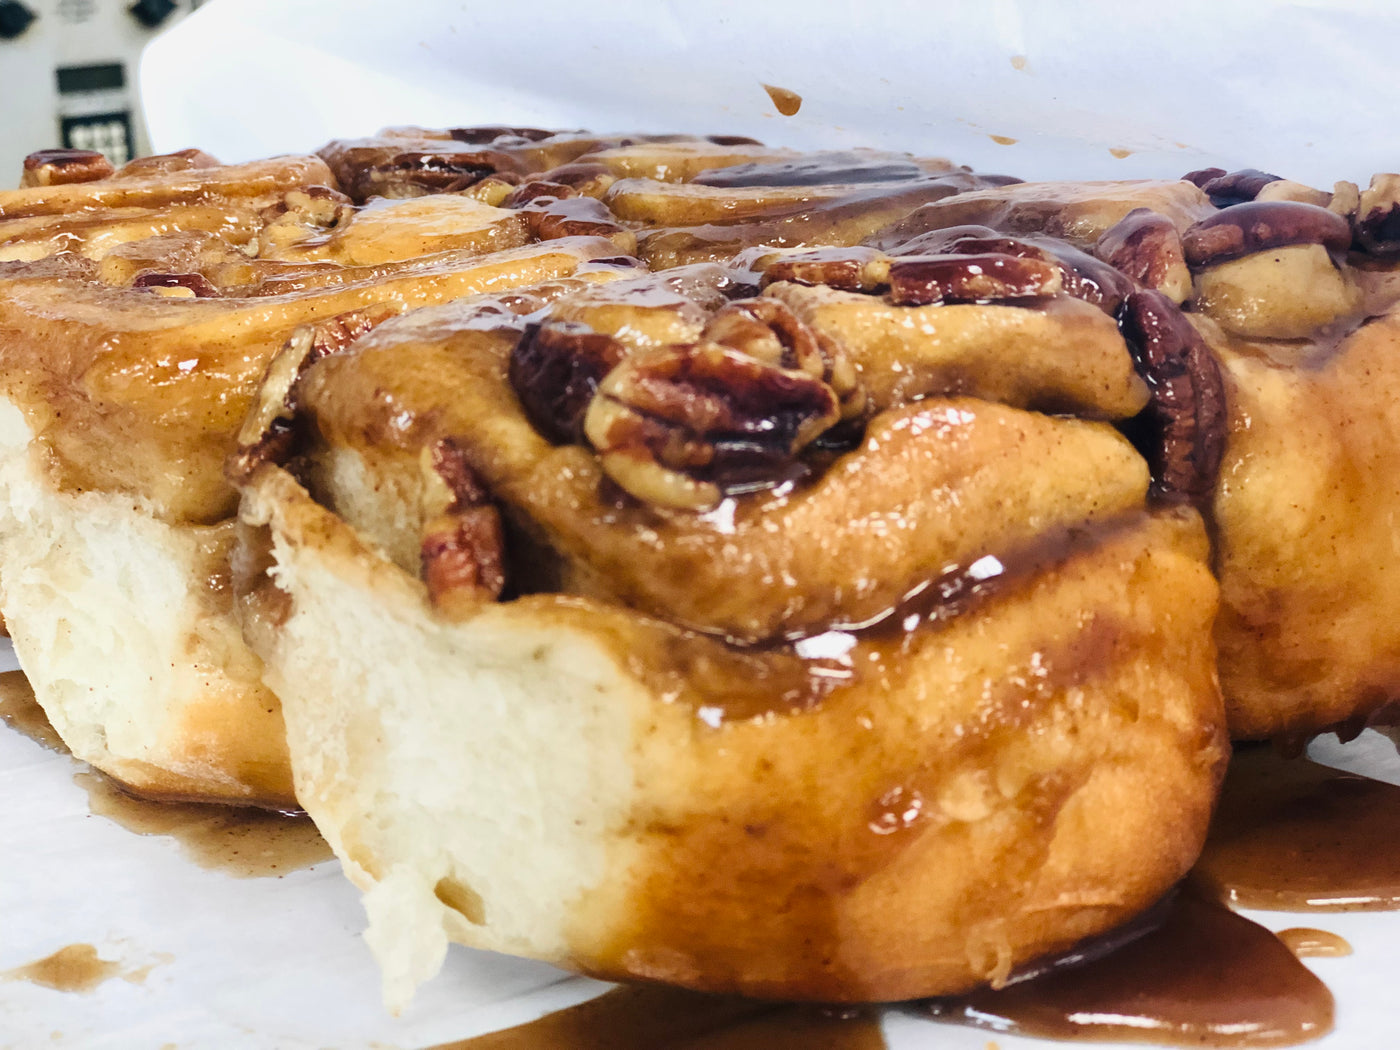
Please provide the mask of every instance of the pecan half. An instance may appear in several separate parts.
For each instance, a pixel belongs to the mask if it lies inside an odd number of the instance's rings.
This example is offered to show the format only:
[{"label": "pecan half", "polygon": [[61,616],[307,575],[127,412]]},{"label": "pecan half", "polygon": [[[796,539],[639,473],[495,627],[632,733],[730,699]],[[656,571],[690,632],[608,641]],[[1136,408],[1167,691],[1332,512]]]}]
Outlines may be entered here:
[{"label": "pecan half", "polygon": [[840,420],[839,402],[829,386],[803,372],[775,368],[722,345],[707,342],[669,347],[626,359],[603,380],[585,418],[585,435],[600,455],[602,469],[616,484],[636,498],[660,506],[697,510],[713,507],[726,493],[757,491],[805,476],[807,469],[797,458],[799,451]]},{"label": "pecan half", "polygon": [[136,158],[124,165],[116,174],[121,178],[218,167],[220,162],[211,154],[196,148],[189,148],[171,153]]},{"label": "pecan half", "polygon": [[823,248],[786,254],[772,259],[763,269],[763,286],[781,280],[807,285],[822,285],[844,291],[875,292],[888,283],[889,258],[878,249],[856,246]]},{"label": "pecan half", "polygon": [[199,273],[161,273],[147,272],[137,276],[131,284],[136,288],[169,289],[186,289],[196,298],[219,297],[220,292],[209,280]]},{"label": "pecan half", "polygon": [[111,176],[114,171],[113,166],[104,155],[96,151],[72,149],[50,149],[33,152],[24,158],[20,188],[71,184],[94,181]]},{"label": "pecan half", "polygon": [[583,437],[583,417],[602,380],[627,354],[626,345],[614,338],[571,321],[528,325],[512,352],[508,368],[509,379],[532,425],[554,444],[575,443]]},{"label": "pecan half", "polygon": [[1146,208],[1139,208],[1130,212],[1101,236],[1094,248],[1096,256],[1143,286],[1161,291],[1178,304],[1191,294],[1191,276],[1185,261],[1180,236],[1174,224],[1167,218]]},{"label": "pecan half", "polygon": [[1201,188],[1211,181],[1227,174],[1225,169],[1218,167],[1207,168],[1194,170],[1183,175],[1181,180],[1189,182]]},{"label": "pecan half", "polygon": [[[1221,208],[1228,207],[1254,200],[1263,188],[1270,183],[1280,181],[1282,177],[1251,168],[1223,172],[1196,184],[1211,198],[1212,203]],[[1213,172],[1220,169],[1206,169]],[[1188,181],[1194,181],[1188,176]]]},{"label": "pecan half", "polygon": [[900,257],[892,260],[889,267],[890,301],[898,305],[1011,301],[1052,295],[1062,291],[1063,282],[1059,267],[1042,259],[1014,256],[999,252],[970,255],[941,255]]},{"label": "pecan half", "polygon": [[1400,252],[1400,174],[1377,174],[1372,177],[1369,187],[1360,193],[1352,223],[1356,245],[1363,250],[1376,254],[1392,254]]},{"label": "pecan half", "polygon": [[724,306],[710,318],[702,334],[702,339],[730,347],[773,367],[801,371],[826,383],[836,394],[840,402],[842,420],[858,418],[864,412],[866,397],[854,367],[833,338],[808,326],[781,300],[763,297],[734,301]]},{"label": "pecan half", "polygon": [[1119,323],[1139,373],[1148,384],[1152,402],[1127,429],[1150,464],[1153,496],[1164,503],[1190,502],[1202,507],[1212,496],[1225,446],[1227,411],[1224,382],[1217,360],[1179,308],[1159,291],[1135,291],[1124,303]]},{"label": "pecan half", "polygon": [[534,143],[553,137],[560,133],[544,129],[501,126],[473,126],[450,128],[447,133],[452,140],[474,145],[500,145]]},{"label": "pecan half", "polygon": [[571,195],[564,198],[541,196],[525,204],[520,210],[532,235],[539,240],[545,240],[576,236],[602,237],[612,241],[623,254],[635,255],[637,246],[636,235],[618,222],[606,205],[592,197]]},{"label": "pecan half", "polygon": [[1113,267],[1054,237],[1010,237],[986,226],[966,225],[929,231],[891,249],[891,255],[932,254],[950,254],[967,255],[993,253],[1051,262],[1060,268],[1063,293],[1088,302],[1113,315],[1133,288],[1133,283]]},{"label": "pecan half", "polygon": [[265,462],[285,463],[295,451],[295,384],[306,368],[316,360],[345,350],[358,338],[398,313],[393,307],[382,304],[349,312],[296,328],[280,351],[273,357],[256,392],[254,402],[239,431],[236,451],[227,463],[227,474],[236,482],[247,480]]},{"label": "pecan half", "polygon": [[421,574],[431,602],[437,610],[450,616],[467,614],[486,602],[497,600],[505,584],[504,535],[499,510],[490,503],[488,493],[467,462],[463,449],[451,438],[444,438],[424,450],[422,458],[424,526],[420,546]]},{"label": "pecan half", "polygon": [[1264,201],[1241,204],[1221,211],[1193,225],[1182,236],[1183,251],[1187,262],[1193,267],[1206,266],[1265,250],[1293,245],[1320,244],[1334,252],[1346,251],[1352,240],[1352,227],[1345,218],[1325,208],[1293,201]]}]

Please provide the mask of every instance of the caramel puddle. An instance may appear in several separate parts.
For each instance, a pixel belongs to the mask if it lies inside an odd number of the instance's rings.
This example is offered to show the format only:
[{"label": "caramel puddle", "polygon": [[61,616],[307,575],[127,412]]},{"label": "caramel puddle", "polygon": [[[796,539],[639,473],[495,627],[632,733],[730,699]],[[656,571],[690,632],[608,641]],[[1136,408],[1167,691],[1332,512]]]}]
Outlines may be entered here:
[{"label": "caramel puddle", "polygon": [[467,1040],[440,1045],[431,1050],[656,1050],[663,1047],[690,1050],[881,1050],[886,1046],[876,1018],[839,1015],[811,1007],[772,1004],[736,998],[706,995],[664,987],[636,986],[617,988],[594,999],[516,1027]]},{"label": "caramel puddle", "polygon": [[1288,1046],[1326,1035],[1333,1025],[1334,1002],[1330,991],[1267,929],[1193,893],[1181,892],[1168,904],[1160,926],[1113,952],[1080,965],[1060,967],[996,991],[981,989],[958,999],[934,1001],[929,1008],[934,1016],[978,1027],[1050,1039],[1121,1040],[1183,1046]]},{"label": "caramel puddle", "polygon": [[1232,760],[1204,851],[1191,878],[1233,906],[1271,910],[1304,911],[1389,910],[1400,907],[1400,787],[1300,759],[1284,759],[1267,747],[1239,748]]},{"label": "caramel puddle", "polygon": [[1326,957],[1344,957],[1352,954],[1352,947],[1344,938],[1330,932],[1311,928],[1300,927],[1285,929],[1278,932],[1277,937],[1299,958]]},{"label": "caramel puddle", "polygon": [[43,958],[0,974],[4,979],[25,981],[59,991],[88,993],[105,981],[122,974],[120,962],[100,958],[97,950],[92,944],[70,944]]},{"label": "caramel puddle", "polygon": [[6,725],[53,752],[67,754],[69,750],[51,724],[35,698],[32,688],[23,672],[18,670],[0,673],[0,720]]},{"label": "caramel puddle", "polygon": [[329,859],[334,855],[309,818],[247,807],[181,802],[158,802],[137,798],[121,790],[111,779],[94,772],[75,773],[73,780],[87,791],[90,811],[139,835],[160,835],[175,838],[186,855],[201,867],[244,878],[279,876]]}]

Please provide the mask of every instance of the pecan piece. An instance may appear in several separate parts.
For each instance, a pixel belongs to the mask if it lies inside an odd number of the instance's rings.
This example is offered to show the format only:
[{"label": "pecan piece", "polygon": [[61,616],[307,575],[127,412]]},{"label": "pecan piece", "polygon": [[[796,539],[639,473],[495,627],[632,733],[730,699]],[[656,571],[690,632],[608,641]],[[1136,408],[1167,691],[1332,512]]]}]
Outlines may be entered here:
[{"label": "pecan piece", "polygon": [[1153,497],[1165,503],[1190,502],[1202,507],[1212,496],[1225,446],[1227,415],[1224,381],[1216,358],[1179,308],[1160,292],[1142,289],[1126,298],[1119,323],[1139,373],[1148,384],[1152,402],[1128,429],[1151,467]]},{"label": "pecan piece", "polygon": [[550,138],[559,133],[544,129],[501,126],[473,126],[450,128],[447,133],[452,140],[472,145],[505,145],[534,143]]},{"label": "pecan piece", "polygon": [[292,455],[296,444],[294,421],[296,411],[295,384],[307,367],[320,358],[344,351],[358,338],[398,313],[393,307],[381,304],[335,316],[322,321],[298,327],[270,362],[255,395],[255,400],[238,433],[237,449],[226,465],[228,476],[236,482],[247,480],[265,462],[285,463]]},{"label": "pecan piece", "polygon": [[762,282],[763,286],[778,281],[788,281],[805,285],[822,285],[843,291],[875,292],[888,283],[889,257],[874,248],[856,246],[847,248],[833,247],[791,253],[772,258],[764,268]]},{"label": "pecan piece", "polygon": [[709,342],[668,347],[626,359],[603,380],[585,418],[585,435],[600,455],[602,469],[615,484],[642,501],[671,508],[699,510],[715,506],[724,494],[757,491],[805,476],[807,470],[797,457],[801,450],[841,418],[836,394],[824,383],[803,372],[775,368],[729,348]]},{"label": "pecan piece", "polygon": [[1143,286],[1161,291],[1176,302],[1183,302],[1191,292],[1191,275],[1185,263],[1180,236],[1175,226],[1169,219],[1146,208],[1139,208],[1130,212],[1101,236],[1093,249],[1097,256]]},{"label": "pecan piece", "polygon": [[1356,245],[1363,250],[1376,254],[1394,254],[1400,251],[1400,174],[1377,174],[1372,177],[1369,187],[1359,193],[1355,214],[1352,220]]},{"label": "pecan piece", "polygon": [[896,255],[931,254],[973,255],[992,253],[1044,261],[1055,265],[1060,269],[1062,292],[1090,303],[1110,314],[1115,314],[1122,301],[1133,289],[1133,283],[1111,266],[1053,237],[1011,237],[985,226],[966,225],[930,231],[915,237],[890,251]]},{"label": "pecan piece", "polygon": [[124,165],[117,173],[118,177],[130,177],[169,173],[178,171],[199,170],[218,167],[220,163],[213,155],[196,148],[188,148],[176,152],[136,158]]},{"label": "pecan piece", "polygon": [[508,369],[509,379],[532,425],[554,444],[574,443],[582,438],[584,416],[602,380],[627,354],[627,347],[612,336],[596,332],[576,322],[555,322],[528,326],[512,351]]},{"label": "pecan piece", "polygon": [[773,367],[805,372],[829,385],[840,400],[842,420],[855,419],[864,412],[866,397],[854,367],[833,338],[808,326],[781,300],[766,297],[734,301],[724,306],[709,319],[701,338],[730,347]]},{"label": "pecan piece", "polygon": [[634,255],[637,247],[636,235],[618,222],[606,205],[591,197],[571,195],[565,197],[541,196],[524,205],[520,210],[533,237],[542,240],[579,236],[601,237],[612,241],[623,254]]},{"label": "pecan piece", "polygon": [[109,160],[101,152],[73,149],[50,149],[33,152],[24,158],[20,188],[61,185],[94,181],[112,176],[114,169]]},{"label": "pecan piece", "polygon": [[1190,182],[1199,188],[1203,188],[1206,184],[1215,179],[1227,175],[1226,169],[1218,167],[1207,168],[1194,170],[1183,175],[1181,180]]},{"label": "pecan piece", "polygon": [[424,450],[420,464],[424,482],[422,501],[425,522],[420,545],[421,574],[431,602],[437,610],[450,616],[461,616],[500,596],[505,583],[504,536],[499,510],[489,501],[488,493],[468,463],[462,447],[451,438],[444,438]]},{"label": "pecan piece", "polygon": [[[136,277],[133,282],[133,288],[170,289],[182,289],[187,291],[194,297],[218,297],[221,293],[206,277],[198,273],[162,273],[146,272]],[[168,292],[164,294],[179,294]]]},{"label": "pecan piece", "polygon": [[1210,198],[1215,207],[1225,208],[1254,200],[1265,186],[1273,182],[1281,181],[1282,177],[1251,168],[1228,172],[1223,172],[1197,184]]},{"label": "pecan piece", "polygon": [[943,255],[900,257],[892,260],[889,269],[890,301],[897,305],[928,305],[949,302],[957,303],[1011,301],[1052,295],[1062,291],[1063,281],[1058,266],[1040,259],[1015,256],[1002,253],[985,253],[972,255]]},{"label": "pecan piece", "polygon": [[1195,224],[1186,231],[1182,238],[1183,251],[1187,262],[1194,267],[1206,266],[1266,250],[1294,245],[1319,244],[1334,252],[1344,252],[1352,242],[1352,227],[1345,218],[1325,208],[1293,201],[1263,201],[1241,204],[1221,211]]}]

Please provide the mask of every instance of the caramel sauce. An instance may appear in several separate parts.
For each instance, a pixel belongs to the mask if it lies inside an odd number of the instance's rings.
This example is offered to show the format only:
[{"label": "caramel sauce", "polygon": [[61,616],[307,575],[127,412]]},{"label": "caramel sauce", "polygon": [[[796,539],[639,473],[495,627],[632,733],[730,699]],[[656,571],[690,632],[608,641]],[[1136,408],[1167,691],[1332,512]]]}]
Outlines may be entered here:
[{"label": "caramel sauce", "polygon": [[4,979],[25,981],[63,992],[89,992],[105,981],[121,975],[121,963],[100,958],[96,948],[90,944],[70,944],[43,958],[0,974]]},{"label": "caramel sauce", "polygon": [[799,111],[803,101],[802,96],[791,90],[764,83],[764,88],[779,113],[784,116],[795,116]]},{"label": "caramel sauce", "polygon": [[1392,910],[1400,906],[1400,787],[1319,765],[1304,759],[1286,759],[1266,747],[1240,748],[1232,760],[1206,846],[1192,878],[1233,906],[1290,911]]},{"label": "caramel sauce", "polygon": [[1109,151],[1111,155],[1118,159],[1123,159],[1131,155],[1133,151],[1122,148],[1110,148]]},{"label": "caramel sauce", "polygon": [[6,725],[51,751],[67,754],[68,749],[37,702],[32,689],[24,673],[18,670],[0,673],[0,720]]},{"label": "caramel sauce", "polygon": [[997,991],[981,990],[956,1000],[939,1000],[929,1005],[933,1016],[975,1026],[1041,1038],[1120,1040],[1183,1046],[1285,1046],[1320,1037],[1332,1028],[1334,1005],[1330,991],[1267,929],[1193,893],[1181,893],[1169,904],[1158,927],[1112,953],[1078,966],[1059,967]]},{"label": "caramel sauce", "polygon": [[988,136],[993,142],[1002,145],[1013,145],[1017,143],[1018,139],[1008,136],[992,134]]},{"label": "caramel sauce", "polygon": [[185,854],[201,867],[244,878],[279,876],[332,858],[332,853],[309,818],[253,808],[186,802],[159,802],[137,798],[121,790],[111,779],[94,772],[80,772],[73,779],[88,792],[90,811],[137,834],[166,836],[177,840]]},{"label": "caramel sauce", "polygon": [[1286,929],[1278,932],[1277,937],[1299,958],[1326,957],[1344,957],[1352,954],[1352,947],[1345,939],[1328,931],[1310,928],[1301,927]]},{"label": "caramel sauce", "polygon": [[662,987],[620,987],[599,997],[516,1027],[471,1039],[441,1045],[431,1050],[556,1050],[658,1050],[662,1048],[700,1050],[882,1050],[886,1045],[874,1017],[839,1015],[813,1007],[770,1004],[736,998],[712,996]]}]

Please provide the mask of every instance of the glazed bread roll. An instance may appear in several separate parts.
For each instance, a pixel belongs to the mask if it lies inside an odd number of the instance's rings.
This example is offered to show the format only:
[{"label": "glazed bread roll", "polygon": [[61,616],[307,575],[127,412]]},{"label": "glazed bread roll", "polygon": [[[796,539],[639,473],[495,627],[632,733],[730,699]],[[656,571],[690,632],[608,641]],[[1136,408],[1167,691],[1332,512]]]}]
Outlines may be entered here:
[{"label": "glazed bread roll", "polygon": [[[917,358],[819,337],[789,304],[804,288],[706,264],[582,288],[554,285],[456,302],[385,322],[338,353],[311,356],[312,328],[273,362],[234,464],[244,492],[244,567],[236,579],[246,634],[283,702],[299,797],[362,890],[389,1003],[400,1008],[454,940],[613,978],[642,978],[756,996],[854,1002],[946,994],[1005,979],[1016,966],[1118,924],[1160,896],[1195,860],[1223,765],[1226,743],[1210,633],[1216,594],[1201,516],[1187,503],[1150,496],[1150,465],[1108,421],[1139,416],[1152,396],[1123,337],[1101,309],[1064,295],[1060,273],[1041,266],[1027,289],[946,308],[867,297],[913,330],[948,326],[909,388],[895,382]],[[1073,350],[1067,360],[998,350],[1007,330]],[[1090,418],[1035,411],[1051,402]]]},{"label": "glazed bread roll", "polygon": [[295,807],[280,707],[233,615],[229,582],[236,496],[222,469],[266,363],[299,325],[355,311],[340,339],[399,311],[482,291],[592,270],[589,280],[607,280],[616,268],[589,262],[616,254],[617,224],[579,223],[600,237],[533,232],[518,212],[455,196],[356,207],[337,190],[329,168],[312,156],[225,167],[196,152],[141,160],[114,174],[101,158],[63,150],[31,158],[25,187],[0,196],[0,550],[0,598],[19,658],[46,713],[75,754],[145,795]]}]

